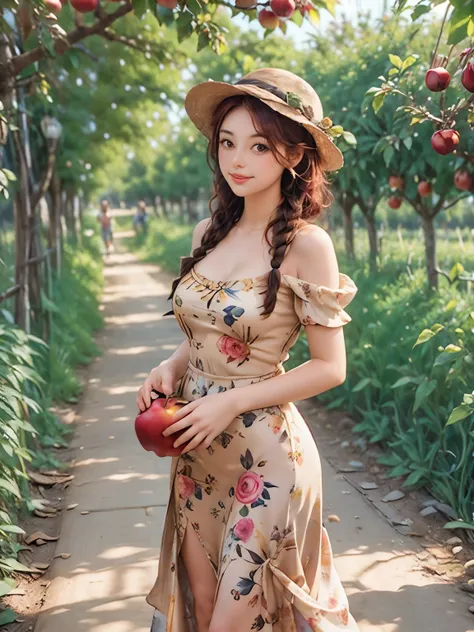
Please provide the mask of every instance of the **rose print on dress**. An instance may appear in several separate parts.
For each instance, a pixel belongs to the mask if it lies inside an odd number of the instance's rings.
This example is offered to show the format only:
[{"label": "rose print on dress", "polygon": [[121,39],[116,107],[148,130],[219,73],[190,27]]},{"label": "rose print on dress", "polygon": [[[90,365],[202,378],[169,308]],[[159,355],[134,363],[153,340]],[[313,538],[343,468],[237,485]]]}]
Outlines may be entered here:
[{"label": "rose print on dress", "polygon": [[177,476],[176,483],[177,489],[179,494],[181,498],[185,499],[194,494],[196,486],[193,480],[190,478],[181,474]]},{"label": "rose print on dress", "polygon": [[240,460],[243,466],[247,470],[239,477],[235,490],[232,486],[229,491],[229,496],[235,496],[236,500],[244,505],[239,512],[243,517],[247,516],[249,512],[248,504],[252,509],[261,506],[267,506],[264,500],[270,500],[269,488],[277,488],[278,486],[263,480],[262,475],[250,471],[254,463],[252,453],[247,449],[245,455],[240,455]]},{"label": "rose print on dress", "polygon": [[247,472],[241,475],[237,483],[235,494],[236,499],[243,504],[250,504],[256,501],[265,486],[260,476],[253,472]]},{"label": "rose print on dress", "polygon": [[217,347],[220,353],[227,356],[227,363],[238,361],[238,367],[245,362],[250,354],[250,349],[247,344],[231,336],[223,335],[217,340]]},{"label": "rose print on dress", "polygon": [[226,335],[221,336],[216,342],[219,352],[227,356],[227,363],[238,361],[238,366],[241,366],[245,362],[250,360],[251,350],[251,345],[256,341],[259,336],[257,335],[252,338],[250,327],[248,327],[242,339],[240,339]]},{"label": "rose print on dress", "polygon": [[233,528],[233,532],[236,537],[244,542],[247,542],[253,532],[255,524],[251,518],[241,518],[238,522]]}]

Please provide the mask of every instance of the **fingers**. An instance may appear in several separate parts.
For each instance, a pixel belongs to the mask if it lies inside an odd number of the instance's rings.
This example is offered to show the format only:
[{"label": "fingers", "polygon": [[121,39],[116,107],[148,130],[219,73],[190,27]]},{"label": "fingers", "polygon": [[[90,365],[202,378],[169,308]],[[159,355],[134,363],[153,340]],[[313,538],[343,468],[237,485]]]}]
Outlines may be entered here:
[{"label": "fingers", "polygon": [[143,395],[143,385],[139,390],[136,398],[136,402],[139,409],[142,413],[146,408],[146,406],[145,401]]},{"label": "fingers", "polygon": [[151,381],[147,379],[143,385],[139,390],[136,400],[138,407],[142,412],[150,407],[152,401],[151,396],[151,392],[154,387],[158,391],[160,386],[153,385]]},{"label": "fingers", "polygon": [[161,392],[162,392],[166,395],[170,395],[174,392],[175,388],[175,386],[172,381],[169,379],[167,380],[163,380],[161,384]]},{"label": "fingers", "polygon": [[174,413],[173,417],[174,423],[176,423],[184,418],[197,408],[199,404],[199,400],[194,400],[181,408]]},{"label": "fingers", "polygon": [[183,450],[180,454],[183,454],[198,447],[206,437],[206,433],[203,431],[204,432],[199,432],[189,443]]},{"label": "fingers", "polygon": [[172,447],[178,447],[183,444],[190,440],[192,440],[195,435],[205,432],[199,426],[199,428],[195,425],[190,425],[187,431],[183,432],[183,434],[177,438]]},{"label": "fingers", "polygon": [[168,436],[193,424],[193,419],[189,415],[180,421],[174,422],[167,427],[162,433],[164,436]]}]

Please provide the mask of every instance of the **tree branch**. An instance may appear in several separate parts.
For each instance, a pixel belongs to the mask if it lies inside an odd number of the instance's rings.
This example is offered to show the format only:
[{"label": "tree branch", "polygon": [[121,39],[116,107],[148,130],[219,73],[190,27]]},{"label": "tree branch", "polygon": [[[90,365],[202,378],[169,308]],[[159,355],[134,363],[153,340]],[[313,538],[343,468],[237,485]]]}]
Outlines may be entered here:
[{"label": "tree branch", "polygon": [[[103,35],[105,30],[117,20],[132,11],[132,5],[128,2],[122,5],[114,12],[104,17],[89,27],[78,27],[66,35],[65,41],[56,40],[54,47],[57,54],[62,54],[69,48],[86,38],[92,35]],[[13,58],[7,66],[7,71],[10,76],[16,76],[26,67],[42,59],[46,56],[46,51],[44,47],[40,46]]]},{"label": "tree branch", "polygon": [[410,199],[403,191],[400,191],[396,194],[400,197],[402,197],[405,201],[409,203],[417,214],[423,217],[423,215],[420,211],[420,207],[417,206],[414,200]]},{"label": "tree branch", "polygon": [[79,43],[75,45],[74,44],[73,48],[83,53],[91,59],[96,62],[100,62],[100,59],[91,52],[87,47],[82,44]]},{"label": "tree branch", "polygon": [[473,194],[471,192],[467,192],[460,195],[455,199],[447,205],[439,209],[440,210],[447,210],[459,202],[459,201],[468,197]]}]

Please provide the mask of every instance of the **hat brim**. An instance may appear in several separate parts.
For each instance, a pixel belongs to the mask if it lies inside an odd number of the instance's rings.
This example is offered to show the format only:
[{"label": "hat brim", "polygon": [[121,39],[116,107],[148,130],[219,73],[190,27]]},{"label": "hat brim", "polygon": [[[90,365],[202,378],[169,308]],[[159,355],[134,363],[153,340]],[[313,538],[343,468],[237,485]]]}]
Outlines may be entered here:
[{"label": "hat brim", "polygon": [[335,171],[340,169],[344,163],[343,154],[323,131],[292,107],[286,104],[274,94],[256,86],[243,84],[238,86],[222,82],[216,82],[212,80],[195,85],[187,94],[184,103],[187,114],[197,128],[210,140],[212,133],[212,120],[215,109],[226,98],[237,95],[247,94],[258,98],[275,111],[303,125],[314,138],[322,160],[323,168],[327,171]]}]

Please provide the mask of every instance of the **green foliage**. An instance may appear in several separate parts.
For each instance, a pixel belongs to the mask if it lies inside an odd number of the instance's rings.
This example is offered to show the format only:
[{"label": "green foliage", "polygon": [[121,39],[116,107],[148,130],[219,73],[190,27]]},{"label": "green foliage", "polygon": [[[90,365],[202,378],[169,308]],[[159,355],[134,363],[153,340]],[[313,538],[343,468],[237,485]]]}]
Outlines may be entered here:
[{"label": "green foliage", "polygon": [[[378,275],[368,277],[363,266],[341,260],[340,267],[355,279],[359,291],[349,309],[353,321],[345,329],[348,358],[348,374],[344,384],[319,396],[330,408],[340,408],[351,412],[358,421],[354,431],[365,435],[370,443],[380,443],[387,451],[379,462],[390,467],[389,476],[404,477],[404,486],[412,488],[424,485],[439,499],[449,504],[464,521],[472,523],[474,508],[473,452],[474,448],[474,395],[470,377],[474,372],[474,314],[466,286],[458,281],[451,285],[442,284],[440,290],[427,295],[423,292],[423,277],[421,269],[415,270],[408,276],[403,270],[399,253],[386,257]],[[295,365],[308,357],[309,349],[304,335],[295,346],[291,364]]]},{"label": "green foliage", "polygon": [[48,307],[53,311],[53,328],[51,342],[47,346],[38,336],[30,335],[11,324],[6,311],[2,314],[6,320],[0,328],[0,596],[8,593],[16,585],[9,577],[13,571],[20,570],[16,557],[20,547],[15,536],[24,532],[17,523],[24,513],[41,507],[40,501],[33,500],[29,492],[27,468],[61,468],[61,464],[50,451],[51,447],[66,446],[67,429],[50,409],[54,402],[75,401],[80,391],[80,385],[74,374],[74,366],[88,363],[100,352],[92,339],[92,332],[103,324],[98,309],[98,301],[102,288],[101,267],[97,237],[90,242],[86,240],[86,248],[74,250],[67,245],[63,265],[63,275],[54,283],[54,293]]},{"label": "green foliage", "polygon": [[170,273],[174,275],[178,275],[180,270],[180,256],[188,256],[190,252],[191,246],[193,227],[186,225],[178,224],[174,222],[162,219],[151,218],[146,237],[137,242],[129,240],[128,246],[136,250],[142,260],[151,263],[157,263]]}]

